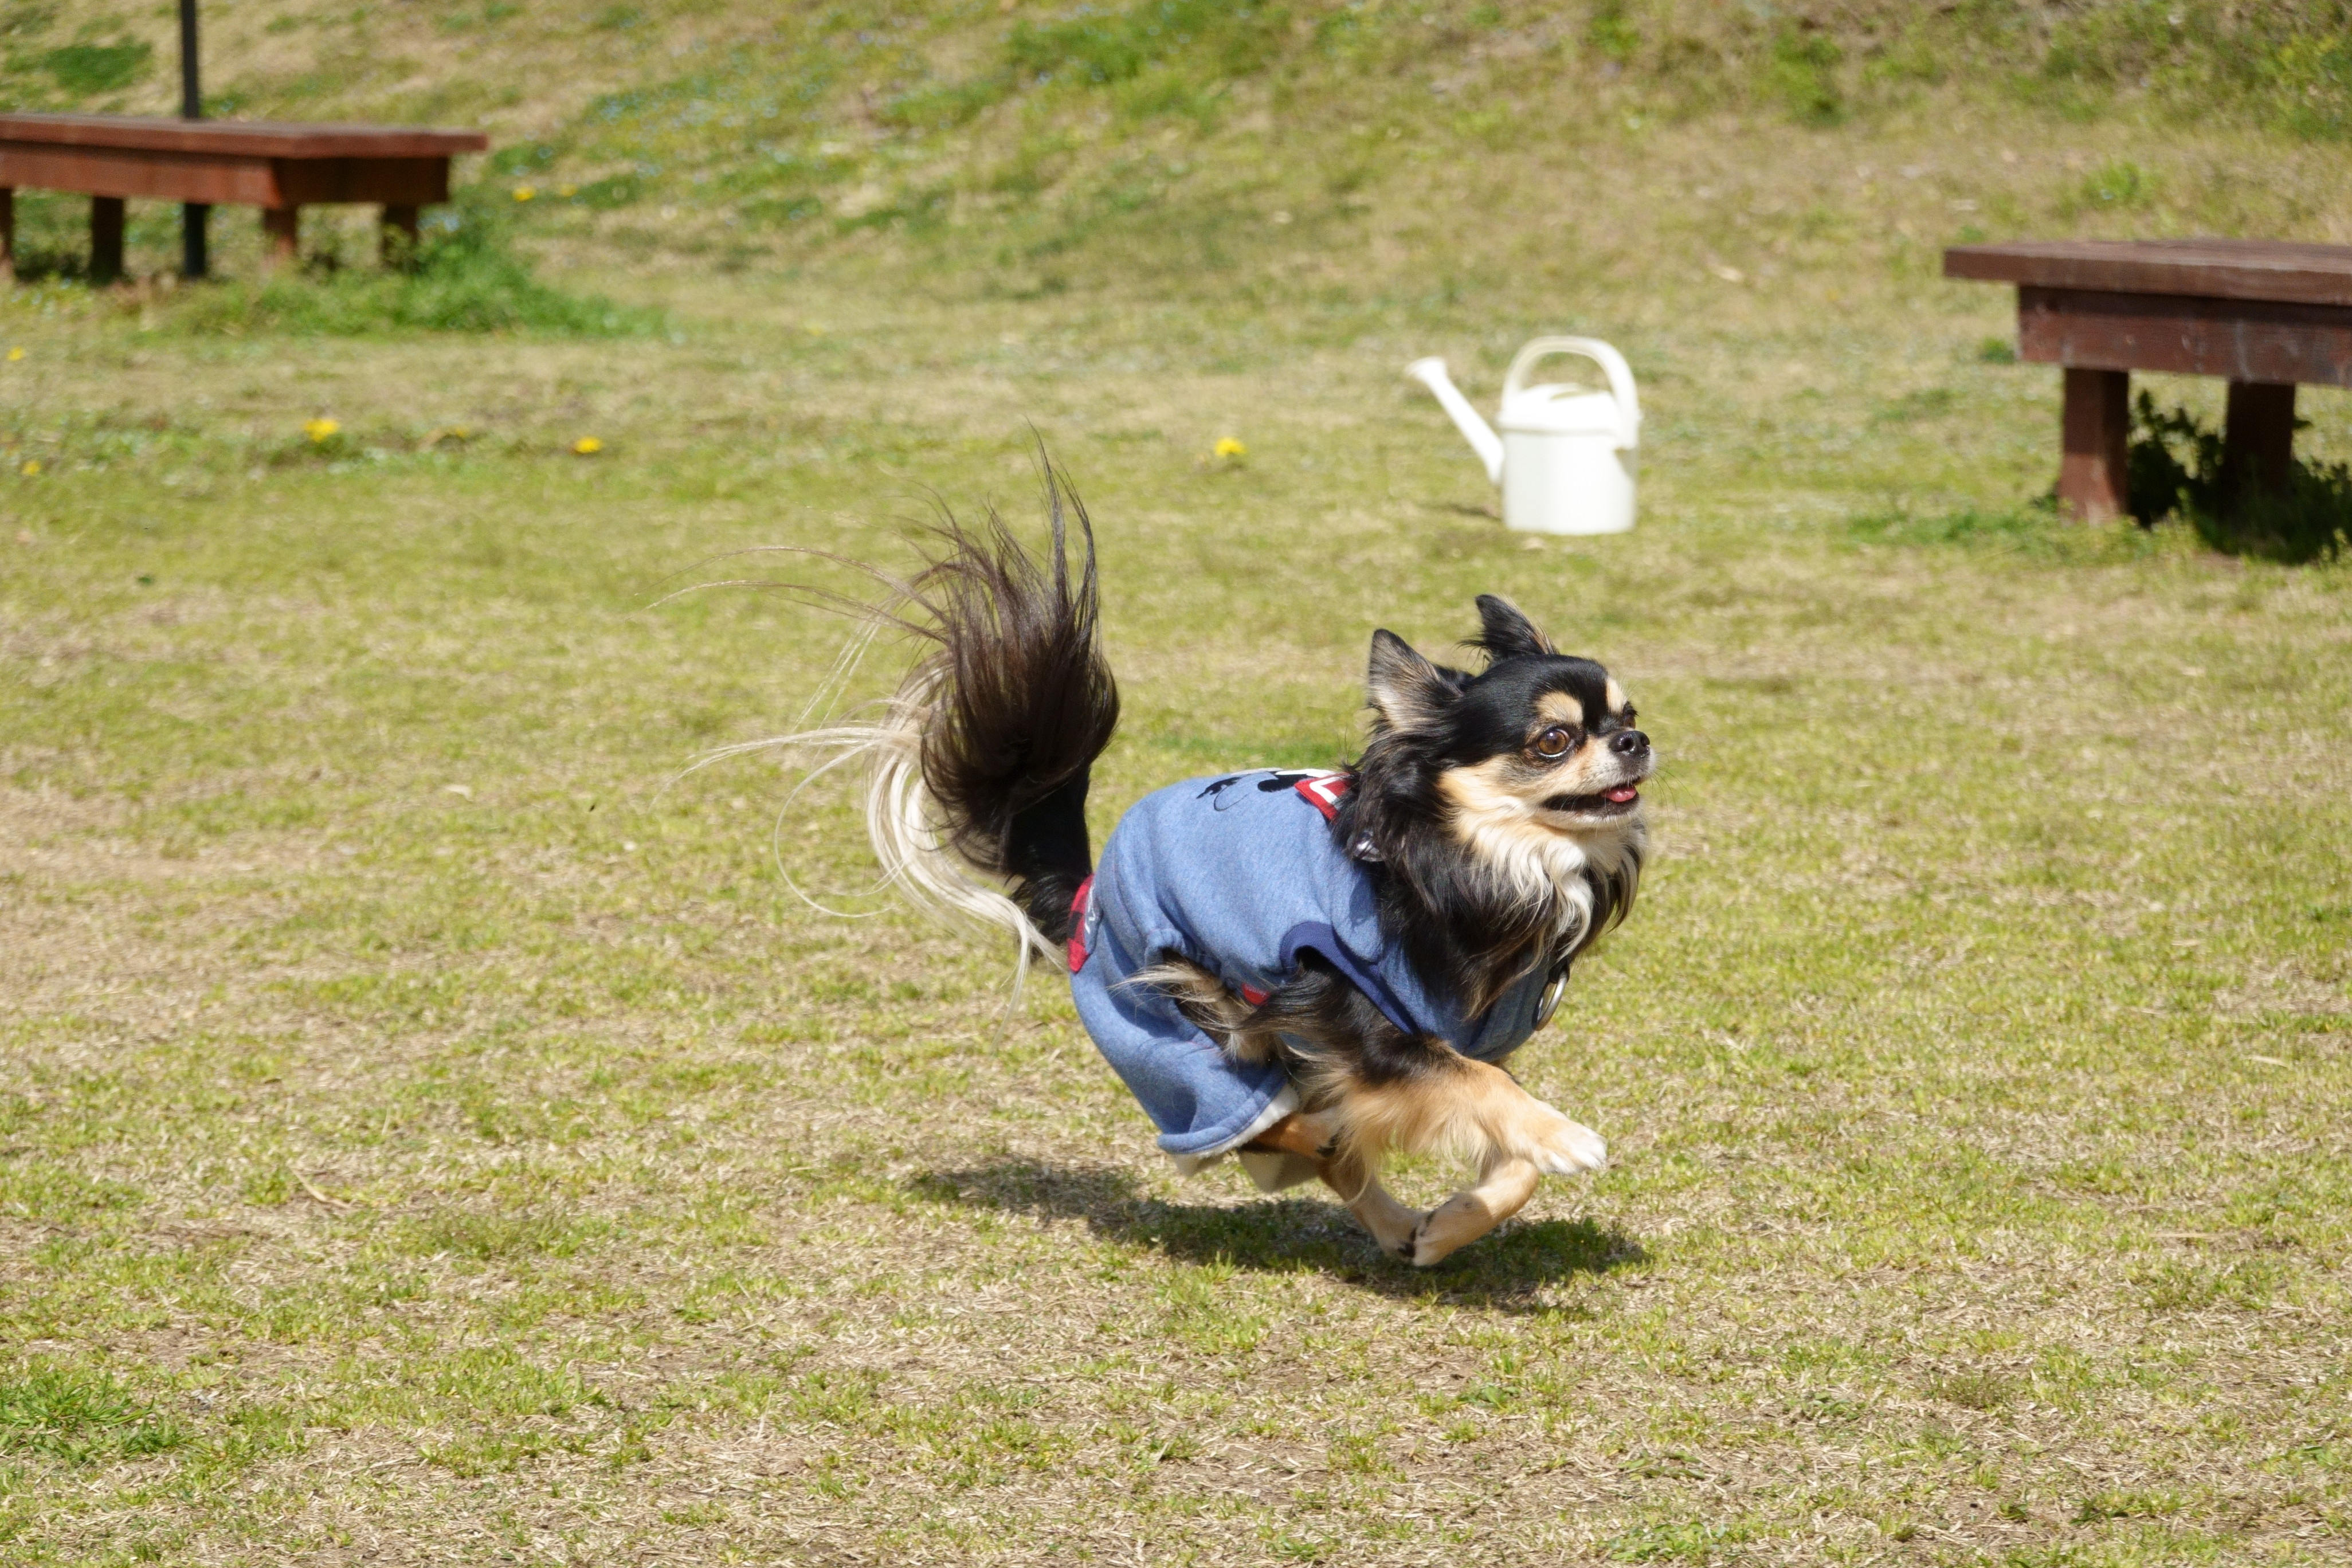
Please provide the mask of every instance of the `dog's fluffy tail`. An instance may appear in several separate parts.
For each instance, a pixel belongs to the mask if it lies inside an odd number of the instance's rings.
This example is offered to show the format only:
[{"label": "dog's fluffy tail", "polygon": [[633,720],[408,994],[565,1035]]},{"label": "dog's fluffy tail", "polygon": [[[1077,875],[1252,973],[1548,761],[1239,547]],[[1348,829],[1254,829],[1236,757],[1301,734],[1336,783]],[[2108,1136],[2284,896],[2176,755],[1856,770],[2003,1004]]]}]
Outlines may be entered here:
[{"label": "dog's fluffy tail", "polygon": [[[1005,930],[1050,959],[1072,933],[1072,900],[1093,867],[1085,812],[1091,764],[1110,741],[1119,711],[1116,684],[1099,643],[1097,583],[1091,522],[1064,478],[1049,468],[1045,477],[1052,552],[1042,567],[991,512],[977,530],[946,520],[933,531],[938,552],[882,605],[860,606],[870,621],[912,633],[933,646],[909,670],[878,723],[832,726],[786,738],[786,743],[865,754],[869,770],[865,805],[868,833],[887,882],[931,913],[966,916]],[[1076,521],[1077,569],[1073,573],[1067,518]]]}]

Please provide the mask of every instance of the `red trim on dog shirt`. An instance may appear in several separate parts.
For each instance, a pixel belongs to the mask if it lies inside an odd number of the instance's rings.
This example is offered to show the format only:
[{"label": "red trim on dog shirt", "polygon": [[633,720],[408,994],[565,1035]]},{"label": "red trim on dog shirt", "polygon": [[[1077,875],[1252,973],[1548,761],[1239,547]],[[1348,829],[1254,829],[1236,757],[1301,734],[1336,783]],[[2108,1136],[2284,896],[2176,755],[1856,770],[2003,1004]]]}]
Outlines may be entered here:
[{"label": "red trim on dog shirt", "polygon": [[1270,993],[1244,984],[1240,988],[1240,994],[1244,1001],[1254,1007],[1262,1005],[1270,998]]},{"label": "red trim on dog shirt", "polygon": [[1073,897],[1071,908],[1074,916],[1072,930],[1067,944],[1068,970],[1074,974],[1083,969],[1088,952],[1085,940],[1086,918],[1090,907],[1090,897],[1095,877],[1089,875],[1079,886]]},{"label": "red trim on dog shirt", "polygon": [[1294,787],[1297,794],[1314,806],[1328,821],[1335,818],[1339,800],[1350,786],[1351,780],[1345,773],[1324,773],[1300,781]]}]

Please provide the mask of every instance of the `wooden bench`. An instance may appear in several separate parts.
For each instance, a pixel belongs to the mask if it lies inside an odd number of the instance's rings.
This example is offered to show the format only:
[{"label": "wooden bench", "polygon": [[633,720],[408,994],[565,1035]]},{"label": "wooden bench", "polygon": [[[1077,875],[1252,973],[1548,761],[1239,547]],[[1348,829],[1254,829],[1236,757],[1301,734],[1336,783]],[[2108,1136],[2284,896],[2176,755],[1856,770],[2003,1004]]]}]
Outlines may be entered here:
[{"label": "wooden bench", "polygon": [[415,241],[420,207],[447,200],[450,156],[486,150],[488,139],[479,132],[358,125],[217,121],[109,116],[0,113],[0,276],[14,276],[14,190],[34,188],[85,193],[92,196],[90,278],[101,283],[121,277],[126,198],[258,205],[273,262],[298,256],[299,209],[320,202],[381,204],[387,245],[397,232]]},{"label": "wooden bench", "polygon": [[2085,521],[2116,516],[2126,510],[2129,372],[2135,369],[2221,376],[2229,381],[2222,479],[2225,496],[2282,484],[2291,466],[2296,384],[2352,385],[2352,247],[2267,241],[2199,239],[2172,241],[2037,241],[1953,247],[1944,253],[1945,277],[2014,283],[2019,289],[2019,356],[2063,367],[2063,455],[2057,490],[2061,500]]}]

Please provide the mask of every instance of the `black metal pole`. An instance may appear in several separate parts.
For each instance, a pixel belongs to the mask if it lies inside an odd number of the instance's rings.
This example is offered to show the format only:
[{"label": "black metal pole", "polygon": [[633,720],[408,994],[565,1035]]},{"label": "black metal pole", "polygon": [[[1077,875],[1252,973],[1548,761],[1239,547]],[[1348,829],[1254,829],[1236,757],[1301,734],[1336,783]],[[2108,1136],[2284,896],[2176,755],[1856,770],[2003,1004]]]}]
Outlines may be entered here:
[{"label": "black metal pole", "polygon": [[[201,120],[204,112],[200,85],[196,0],[179,0],[183,96],[182,117],[190,120]],[[207,233],[209,205],[200,203],[184,204],[184,278],[194,280],[205,278],[208,272]]]}]

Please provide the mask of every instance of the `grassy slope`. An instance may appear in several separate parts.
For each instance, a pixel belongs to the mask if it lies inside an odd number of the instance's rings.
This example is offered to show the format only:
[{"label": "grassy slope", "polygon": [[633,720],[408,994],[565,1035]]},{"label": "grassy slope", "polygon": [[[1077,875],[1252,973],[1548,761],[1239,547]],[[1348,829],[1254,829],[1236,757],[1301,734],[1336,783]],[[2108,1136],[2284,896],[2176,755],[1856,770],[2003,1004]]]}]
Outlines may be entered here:
[{"label": "grassy slope", "polygon": [[[1728,266],[1763,277],[1848,279],[1858,262],[1932,273],[1935,245],[1959,231],[2335,232],[2333,136],[2352,123],[2352,61],[2335,7],[2119,4],[2063,8],[1993,0],[1928,11],[1897,5],[1738,9],[1673,0],[1559,8],[1475,3],[1220,6],[1202,0],[1149,0],[1067,13],[985,2],[909,11],[860,3],[776,9],[700,2],[569,9],[467,0],[390,6],[235,5],[207,21],[210,80],[223,112],[285,118],[365,117],[483,124],[499,150],[466,166],[491,192],[532,191],[532,219],[572,257],[739,270],[778,264],[883,268],[949,294],[1120,287],[1265,302],[1308,290],[1350,300],[1461,296],[1558,307],[1641,268]],[[25,107],[170,110],[175,52],[166,14],[110,0],[73,9],[19,4],[5,16],[6,99]],[[2286,167],[2262,169],[2214,147],[2218,124],[2320,135]],[[100,90],[53,63],[59,49],[146,48],[130,80]],[[35,196],[26,216],[33,248],[75,249],[79,208]],[[1881,165],[1799,128],[1862,130],[1911,144],[1903,162]],[[168,213],[146,208],[140,251],[158,267],[170,257]]]},{"label": "grassy slope", "polygon": [[[1420,79],[1476,66],[1468,12],[1394,69],[1233,83],[1230,109],[1135,121],[1076,88],[1013,96],[954,130],[891,131],[838,95],[920,86],[834,62],[823,216],[765,228],[676,168],[622,206],[529,208],[548,255],[670,309],[674,335],[618,342],[194,337],[157,296],[101,307],[47,288],[6,305],[12,477],[0,489],[0,917],[5,1047],[0,1474],[7,1557],[840,1561],[2336,1561],[2344,1553],[2346,1405],[2347,575],[2216,562],[2174,538],[2053,531],[2010,510],[2047,479],[2055,407],[2048,374],[1983,362],[2004,302],[1925,276],[1957,230],[2256,227],[2328,237],[2341,153],[2263,127],[2267,108],[2182,130],[2161,81],[2077,120],[1965,73],[1908,88],[1843,33],[1849,118],[1818,129],[1764,65],[1710,75],[1733,108],[1670,113],[1654,13],[1612,78],[1589,15],[1567,29],[1591,72],[1521,91],[1601,95],[1577,139],[1473,161],[1480,131]],[[654,597],[714,552],[784,540],[877,553],[923,489],[1023,500],[1027,418],[1076,469],[1104,527],[1112,637],[1130,702],[1099,809],[1185,773],[1339,753],[1370,626],[1442,644],[1476,591],[1505,591],[1625,674],[1673,763],[1655,795],[1664,856],[1643,905],[1520,1068],[1611,1136],[1621,1164],[1432,1277],[1387,1267],[1323,1204],[1258,1200],[1232,1172],[1175,1184],[1049,984],[1003,1023],[1001,961],[893,914],[846,925],[799,908],[767,857],[778,775],[749,763],[667,781],[699,749],[789,723],[835,633],[773,596]],[[411,10],[347,21],[239,6],[256,110],[479,115],[560,152],[532,180],[583,185],[614,171],[580,125],[596,94],[673,79],[730,37],[801,37],[716,9],[572,35],[523,12],[458,33]],[[1533,551],[1492,526],[1475,468],[1396,367],[1437,351],[1485,397],[1517,341],[1554,323],[1602,331],[1633,355],[1650,410],[1639,533]],[[1169,145],[1209,176],[1124,213],[1088,205],[1138,147]],[[919,154],[962,137],[945,214],[856,226],[845,205],[925,185]],[[990,11],[919,26],[951,82],[989,67],[1016,19]],[[807,884],[856,880],[845,811],[830,801],[782,841]],[[1077,143],[1025,199],[985,193],[989,162],[1055,136]],[[2312,449],[2352,449],[2342,400],[2314,394]],[[1335,151],[1364,143],[1369,174],[1334,195]]]}]

